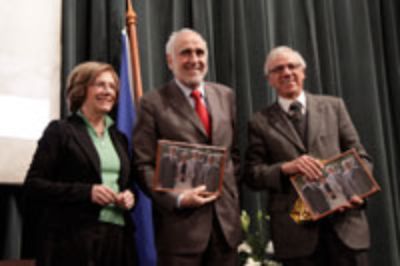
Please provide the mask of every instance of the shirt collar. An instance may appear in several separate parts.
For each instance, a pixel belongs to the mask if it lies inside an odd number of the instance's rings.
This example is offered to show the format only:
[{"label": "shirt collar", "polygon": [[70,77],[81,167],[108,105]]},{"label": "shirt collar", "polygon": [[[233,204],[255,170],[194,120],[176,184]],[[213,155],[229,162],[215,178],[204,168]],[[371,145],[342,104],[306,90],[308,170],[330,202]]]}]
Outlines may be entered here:
[{"label": "shirt collar", "polygon": [[[191,99],[191,95],[192,89],[182,84],[179,80],[175,79],[175,81],[177,85],[184,94],[187,97],[185,98]],[[199,90],[203,99],[205,99],[205,93],[204,82],[201,82],[200,86],[195,90]]]},{"label": "shirt collar", "polygon": [[300,102],[302,106],[302,111],[301,109],[302,114],[305,114],[306,112],[306,99],[304,91],[301,91],[300,95],[295,99],[289,99],[278,96],[278,102],[279,104],[286,113],[289,113],[289,108],[291,104],[295,101],[296,101]]},{"label": "shirt collar", "polygon": [[[108,128],[114,124],[114,122],[112,118],[108,115],[105,115],[104,120],[105,125],[105,129],[108,130]],[[89,127],[93,129],[92,125],[90,123],[83,113],[79,110],[75,113],[77,113],[77,115],[81,117],[85,123],[87,127]]]}]

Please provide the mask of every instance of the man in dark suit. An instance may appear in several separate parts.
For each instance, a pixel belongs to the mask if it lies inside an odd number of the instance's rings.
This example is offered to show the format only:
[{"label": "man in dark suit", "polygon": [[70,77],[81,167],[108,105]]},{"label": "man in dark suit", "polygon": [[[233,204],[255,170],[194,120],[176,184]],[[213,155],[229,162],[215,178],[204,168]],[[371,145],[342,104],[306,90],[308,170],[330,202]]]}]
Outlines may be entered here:
[{"label": "man in dark suit", "polygon": [[213,192],[217,191],[219,183],[219,169],[217,164],[218,162],[213,155],[209,155],[208,157],[208,161],[204,166],[202,175],[203,175],[202,179],[204,183],[206,186],[207,191],[212,192]]},{"label": "man in dark suit", "polygon": [[177,172],[178,174],[176,180],[175,188],[189,188],[191,184],[191,182],[188,177],[188,158],[189,154],[185,151],[180,154],[180,158],[178,163],[177,166]]},{"label": "man in dark suit", "polygon": [[192,187],[195,187],[205,183],[201,182],[201,178],[200,173],[201,175],[201,170],[205,162],[203,161],[201,153],[197,151],[195,151],[191,154],[193,155],[191,160],[189,162],[189,168],[188,175],[190,176],[192,184]]},{"label": "man in dark suit", "polygon": [[357,164],[356,163],[353,158],[347,158],[342,162],[342,166],[343,170],[342,177],[343,182],[347,183],[350,188],[355,194],[360,195],[364,195],[369,192],[370,192],[373,187],[373,183],[372,182],[368,177],[365,172],[361,169],[361,165]]},{"label": "man in dark suit", "polygon": [[289,182],[289,177],[296,174],[305,175],[309,181],[317,180],[322,176],[320,160],[329,158],[354,147],[366,162],[369,158],[360,142],[359,137],[342,100],[338,98],[329,96],[318,96],[303,91],[306,63],[299,53],[288,47],[275,47],[266,58],[265,71],[268,82],[276,91],[278,95],[277,102],[255,114],[249,123],[248,148],[246,156],[246,179],[248,184],[255,189],[267,189],[269,193],[268,209],[271,215],[271,228],[276,257],[282,261],[284,265],[339,265],[368,265],[367,251],[370,245],[368,224],[362,206],[362,200],[358,197],[353,197],[351,206],[342,212],[325,218],[318,222],[311,222],[304,224],[297,224],[290,218],[289,213],[298,197],[296,192]]},{"label": "man in dark suit", "polygon": [[317,214],[321,214],[327,211],[329,211],[330,207],[324,193],[318,185],[319,184],[315,182],[311,182],[306,184],[305,184],[302,189],[303,196],[304,196],[313,210],[313,211],[319,213]]},{"label": "man in dark suit", "polygon": [[168,149],[168,153],[164,154],[161,159],[160,163],[160,167],[159,182],[160,182],[162,187],[165,188],[173,188],[175,184],[175,180],[177,176],[177,167],[178,159],[176,153],[176,147],[172,146],[171,145]]},{"label": "man in dark suit", "polygon": [[[134,133],[134,144],[135,162],[139,171],[139,177],[153,201],[155,230],[159,265],[237,265],[236,248],[241,239],[237,178],[237,169],[238,154],[234,146],[235,112],[235,102],[234,95],[231,89],[219,84],[204,81],[208,66],[208,52],[206,42],[198,33],[189,29],[183,29],[172,34],[166,46],[167,61],[170,69],[174,75],[174,79],[162,87],[147,94],[141,100],[138,120]],[[225,147],[230,151],[225,164],[224,182],[222,192],[218,198],[204,193],[206,189],[205,185],[189,189],[181,193],[159,193],[152,191],[151,187],[156,155],[156,148],[158,139],[165,139],[190,143],[207,144]]]}]

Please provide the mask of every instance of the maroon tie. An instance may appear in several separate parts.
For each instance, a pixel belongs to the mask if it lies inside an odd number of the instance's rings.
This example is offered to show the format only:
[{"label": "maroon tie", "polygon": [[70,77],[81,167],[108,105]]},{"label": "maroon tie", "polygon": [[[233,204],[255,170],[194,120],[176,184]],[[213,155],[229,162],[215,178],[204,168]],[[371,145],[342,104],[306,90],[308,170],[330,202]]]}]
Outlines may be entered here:
[{"label": "maroon tie", "polygon": [[201,99],[201,92],[197,90],[193,90],[191,94],[191,97],[194,99],[195,103],[195,109],[207,133],[210,138],[211,135],[211,128],[209,115],[207,109],[205,105]]}]

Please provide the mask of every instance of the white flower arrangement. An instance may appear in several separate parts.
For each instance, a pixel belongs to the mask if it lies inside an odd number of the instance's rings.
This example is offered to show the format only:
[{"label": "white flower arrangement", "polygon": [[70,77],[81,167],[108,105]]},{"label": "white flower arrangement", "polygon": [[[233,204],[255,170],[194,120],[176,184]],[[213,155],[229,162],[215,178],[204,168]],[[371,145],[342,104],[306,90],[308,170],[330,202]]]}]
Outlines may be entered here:
[{"label": "white flower arrangement", "polygon": [[241,214],[241,222],[242,228],[246,237],[244,241],[239,245],[237,250],[239,254],[240,258],[241,265],[246,266],[279,266],[280,264],[274,260],[270,259],[274,252],[273,244],[271,240],[267,240],[265,231],[266,223],[269,219],[269,216],[264,214],[260,209],[256,214],[256,223],[252,233],[250,229],[251,219],[247,212],[244,209]]}]

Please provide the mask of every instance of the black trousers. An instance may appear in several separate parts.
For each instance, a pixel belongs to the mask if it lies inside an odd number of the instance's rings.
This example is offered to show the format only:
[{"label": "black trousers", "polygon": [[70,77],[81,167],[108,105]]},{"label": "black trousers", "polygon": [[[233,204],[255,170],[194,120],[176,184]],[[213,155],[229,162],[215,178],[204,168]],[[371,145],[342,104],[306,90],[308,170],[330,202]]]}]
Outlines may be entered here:
[{"label": "black trousers", "polygon": [[320,236],[317,248],[314,253],[309,256],[305,257],[285,260],[281,260],[284,266],[368,266],[368,254],[367,250],[355,250],[351,249],[345,245],[343,243],[338,237],[336,233],[333,230],[332,226],[323,222],[321,226]]},{"label": "black trousers", "polygon": [[77,229],[68,232],[49,232],[44,238],[42,242],[37,260],[37,266],[110,266],[116,265],[120,266],[132,266],[136,265],[136,254],[134,242],[134,237],[132,232],[127,232],[126,228],[112,224],[102,223]]}]

